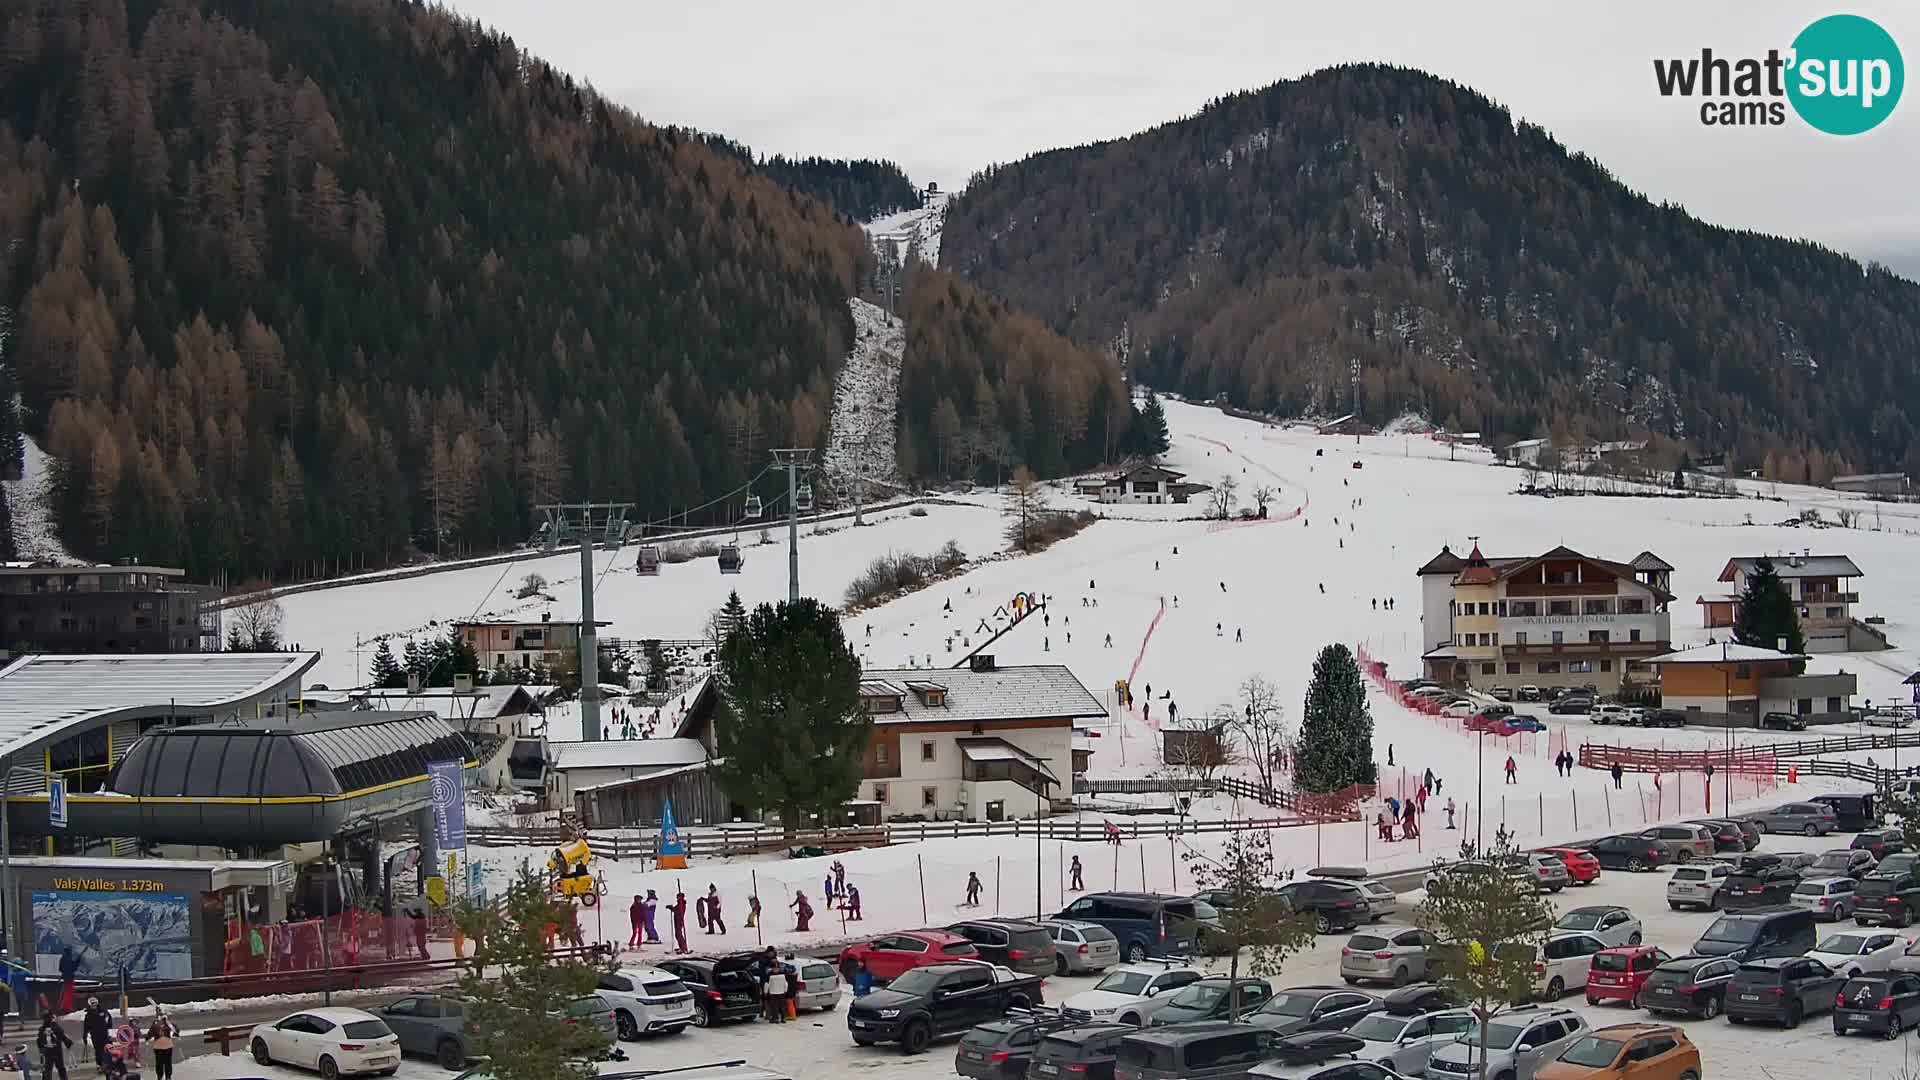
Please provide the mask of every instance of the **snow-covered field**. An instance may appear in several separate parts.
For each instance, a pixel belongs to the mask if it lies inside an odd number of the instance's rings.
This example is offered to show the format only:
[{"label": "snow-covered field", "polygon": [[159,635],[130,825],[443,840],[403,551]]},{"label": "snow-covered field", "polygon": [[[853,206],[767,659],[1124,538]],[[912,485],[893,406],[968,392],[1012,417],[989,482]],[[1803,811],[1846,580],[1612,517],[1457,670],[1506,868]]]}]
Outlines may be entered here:
[{"label": "snow-covered field", "polygon": [[10,512],[14,550],[20,560],[68,565],[78,562],[62,545],[51,518],[52,460],[32,437],[23,437],[24,448],[22,474],[19,480],[1,480]]},{"label": "snow-covered field", "polygon": [[855,297],[849,301],[855,325],[855,342],[837,378],[824,471],[837,494],[843,493],[843,502],[852,497],[846,486],[857,476],[867,482],[866,501],[889,496],[895,476],[899,376],[905,341],[905,323],[877,306]]}]

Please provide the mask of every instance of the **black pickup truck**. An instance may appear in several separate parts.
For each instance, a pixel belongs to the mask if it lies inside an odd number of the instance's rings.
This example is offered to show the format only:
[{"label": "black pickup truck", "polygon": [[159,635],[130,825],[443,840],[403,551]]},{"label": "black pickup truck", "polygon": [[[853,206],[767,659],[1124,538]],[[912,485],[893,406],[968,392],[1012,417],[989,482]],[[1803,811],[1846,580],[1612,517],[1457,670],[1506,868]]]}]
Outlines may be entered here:
[{"label": "black pickup truck", "polygon": [[1019,974],[1005,967],[976,962],[960,961],[912,968],[893,980],[887,987],[854,1000],[848,1010],[849,1033],[855,1043],[864,1046],[879,1042],[897,1042],[908,1054],[923,1053],[935,1037],[962,1033],[983,1022],[1002,1018],[1009,1010],[1043,1004],[1041,977]]}]

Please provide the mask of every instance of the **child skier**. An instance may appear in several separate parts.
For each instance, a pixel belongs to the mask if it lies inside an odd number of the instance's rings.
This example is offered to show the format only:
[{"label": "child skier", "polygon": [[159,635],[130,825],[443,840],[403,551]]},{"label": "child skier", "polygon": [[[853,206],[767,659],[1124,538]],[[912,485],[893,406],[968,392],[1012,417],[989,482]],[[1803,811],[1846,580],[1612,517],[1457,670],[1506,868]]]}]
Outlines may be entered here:
[{"label": "child skier", "polygon": [[963,906],[972,907],[978,907],[980,902],[980,896],[984,886],[975,872],[970,871],[968,877],[965,888],[966,896]]}]

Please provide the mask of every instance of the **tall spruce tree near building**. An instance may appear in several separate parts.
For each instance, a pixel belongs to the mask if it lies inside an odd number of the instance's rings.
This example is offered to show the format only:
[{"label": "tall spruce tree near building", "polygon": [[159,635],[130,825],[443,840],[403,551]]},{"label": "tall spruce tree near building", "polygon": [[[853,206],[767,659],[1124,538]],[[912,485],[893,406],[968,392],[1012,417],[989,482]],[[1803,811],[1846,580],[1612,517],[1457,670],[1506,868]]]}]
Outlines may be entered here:
[{"label": "tall spruce tree near building", "polygon": [[1149,392],[1135,422],[1130,429],[1134,452],[1142,457],[1155,458],[1167,452],[1170,447],[1169,427],[1159,395]]},{"label": "tall spruce tree near building", "polygon": [[578,957],[554,958],[546,947],[546,927],[550,924],[564,928],[582,912],[569,901],[554,898],[544,875],[524,866],[510,883],[502,904],[465,907],[455,913],[456,924],[476,946],[475,956],[458,980],[467,1016],[493,1080],[590,1080],[594,1075],[592,1061],[608,1049],[609,1041],[593,1024],[562,1022],[572,1002],[593,992],[601,970]]},{"label": "tall spruce tree near building", "polygon": [[373,687],[384,689],[404,688],[406,684],[406,674],[394,657],[388,641],[383,638],[378,644],[372,660],[369,676],[370,683]]},{"label": "tall spruce tree near building", "polygon": [[1355,658],[1344,644],[1336,643],[1325,646],[1317,656],[1305,698],[1299,750],[1295,760],[1295,782],[1302,790],[1328,793],[1356,784],[1374,784],[1376,775],[1373,753],[1373,721],[1367,706],[1364,686]]},{"label": "tall spruce tree near building", "polygon": [[756,607],[728,636],[719,651],[719,714],[716,724],[718,760],[710,767],[715,780],[732,800],[751,807],[777,809],[788,827],[800,824],[808,813],[828,814],[857,793],[872,721],[858,706],[860,663],[843,636],[837,614],[813,598]]},{"label": "tall spruce tree near building", "polygon": [[[1756,560],[1740,597],[1739,610],[1733,629],[1734,641],[1745,645],[1800,654],[1805,652],[1805,641],[1792,600],[1771,559],[1762,557]],[[1798,675],[1804,668],[1804,662],[1796,660],[1793,671]]]}]

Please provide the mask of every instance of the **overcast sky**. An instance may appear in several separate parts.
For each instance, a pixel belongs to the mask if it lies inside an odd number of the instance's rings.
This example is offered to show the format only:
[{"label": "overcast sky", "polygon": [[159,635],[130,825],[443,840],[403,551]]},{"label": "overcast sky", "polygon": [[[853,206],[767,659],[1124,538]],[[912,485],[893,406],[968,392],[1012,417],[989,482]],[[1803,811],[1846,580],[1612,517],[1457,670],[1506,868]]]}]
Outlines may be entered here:
[{"label": "overcast sky", "polygon": [[980,167],[1048,149],[1125,135],[1195,111],[1210,98],[1351,61],[1382,61],[1423,69],[1477,89],[1605,164],[1630,187],[1720,224],[1812,239],[1920,277],[1920,90],[1908,94],[1890,119],[1868,135],[1834,139],[1792,120],[1784,128],[1703,128],[1695,104],[1657,96],[1651,59],[1698,54],[1703,45],[1735,58],[1782,48],[1812,19],[1841,10],[1874,18],[1901,44],[1908,66],[1920,63],[1920,5],[1873,0],[1834,8],[1765,0],[1695,2],[1516,0],[1504,3],[1259,0],[977,0],[964,4],[917,4],[895,0],[661,2],[654,0],[450,0],[456,9],[506,31],[524,46],[651,120],[721,132],[764,153],[893,159],[918,183],[957,187]]}]

